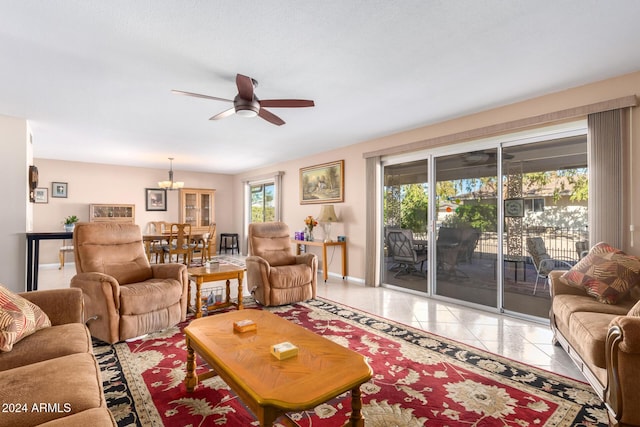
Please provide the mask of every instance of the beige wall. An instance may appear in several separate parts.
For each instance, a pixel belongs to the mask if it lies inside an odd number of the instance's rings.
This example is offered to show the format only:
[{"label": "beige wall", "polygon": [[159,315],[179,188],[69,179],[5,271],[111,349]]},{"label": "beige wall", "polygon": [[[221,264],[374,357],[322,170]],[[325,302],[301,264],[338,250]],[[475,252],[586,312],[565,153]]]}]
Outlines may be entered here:
[{"label": "beige wall", "polygon": [[[158,180],[166,180],[168,175],[167,169],[153,169],[42,159],[34,159],[41,175],[39,186],[49,188],[49,204],[34,204],[34,231],[57,231],[63,229],[63,219],[70,215],[76,215],[82,221],[89,221],[89,204],[96,203],[135,204],[135,221],[144,230],[149,221],[165,221],[174,222],[179,220],[179,191],[167,191],[167,212],[145,211],[145,188],[157,188]],[[185,172],[174,169],[174,178],[185,183],[185,187],[194,188],[210,188],[216,190],[215,201],[215,218],[219,232],[240,232],[233,228],[234,224],[233,213],[228,207],[233,199],[231,175]],[[58,263],[58,249],[63,241],[41,241],[41,264]],[[51,198],[51,183],[55,182],[68,182],[68,198]],[[72,255],[68,255],[69,260],[73,262]]]},{"label": "beige wall", "polygon": [[32,151],[29,142],[29,128],[26,120],[12,117],[0,116],[0,164],[3,174],[7,178],[2,188],[2,207],[0,217],[0,236],[2,236],[2,245],[0,245],[0,283],[6,287],[15,291],[23,291],[25,282],[25,263],[26,245],[25,232],[28,228],[31,216],[31,205],[28,200],[28,168],[31,163],[31,157]]},{"label": "beige wall", "polygon": [[[243,180],[249,177],[284,170],[283,188],[283,220],[294,229],[302,228],[304,216],[319,214],[319,205],[300,205],[298,193],[298,176],[300,167],[343,159],[345,160],[345,203],[336,204],[336,213],[343,222],[334,226],[332,235],[345,234],[348,239],[348,250],[349,276],[360,279],[365,278],[365,265],[375,261],[365,259],[365,174],[364,153],[400,146],[452,134],[594,103],[640,93],[640,72],[556,93],[440,123],[376,139],[318,155],[279,164],[235,177],[234,192],[240,194]],[[640,186],[634,183],[640,176],[629,176],[630,189],[625,198],[629,203],[626,209],[631,222],[640,231],[640,198],[637,193]],[[628,160],[630,164],[640,164],[640,111],[636,107],[632,114],[632,153]],[[640,256],[640,236],[628,233],[624,250]],[[329,269],[331,273],[340,272],[339,253],[335,253]],[[235,209],[242,209],[242,200],[235,199]],[[237,222],[236,228],[241,228],[242,224]],[[463,99],[460,110],[464,110]]]}]

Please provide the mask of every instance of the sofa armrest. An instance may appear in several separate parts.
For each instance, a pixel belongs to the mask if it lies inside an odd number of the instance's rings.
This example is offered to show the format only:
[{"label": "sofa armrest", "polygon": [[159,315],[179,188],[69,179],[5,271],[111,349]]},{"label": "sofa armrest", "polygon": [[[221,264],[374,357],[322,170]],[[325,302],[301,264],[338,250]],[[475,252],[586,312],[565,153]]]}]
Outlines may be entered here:
[{"label": "sofa armrest", "polygon": [[640,411],[637,407],[637,403],[640,398],[640,387],[637,382],[640,375],[640,317],[632,316],[618,316],[610,322],[605,349],[607,376],[607,387],[605,391],[605,403],[610,414],[610,417],[618,421],[620,425],[640,425]]},{"label": "sofa armrest", "polygon": [[548,278],[549,283],[552,297],[556,295],[567,294],[585,296],[589,296],[584,288],[570,285],[567,280],[561,277],[567,271],[563,270],[554,270],[549,273]]},{"label": "sofa armrest", "polygon": [[47,315],[51,321],[52,325],[60,325],[70,323],[84,323],[83,304],[82,290],[71,288],[46,290],[21,293],[20,295],[33,303],[42,309]]}]

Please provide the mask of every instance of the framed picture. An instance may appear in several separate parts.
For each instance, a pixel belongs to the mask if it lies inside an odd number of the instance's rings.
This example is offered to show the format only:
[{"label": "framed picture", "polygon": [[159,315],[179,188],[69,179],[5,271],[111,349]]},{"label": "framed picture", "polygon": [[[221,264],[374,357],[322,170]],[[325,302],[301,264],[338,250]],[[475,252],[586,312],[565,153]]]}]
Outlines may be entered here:
[{"label": "framed picture", "polygon": [[339,161],[321,164],[300,169],[300,204],[329,203],[344,202],[344,159]]},{"label": "framed picture", "polygon": [[34,203],[48,203],[48,188],[43,188],[39,187],[34,190]]},{"label": "framed picture", "polygon": [[505,217],[524,217],[524,199],[520,198],[513,198],[511,199],[504,199],[504,213]]},{"label": "framed picture", "polygon": [[68,196],[68,184],[65,182],[52,182],[52,197],[57,198],[67,198]]},{"label": "framed picture", "polygon": [[145,188],[146,211],[167,211],[167,194],[166,189],[158,188]]}]

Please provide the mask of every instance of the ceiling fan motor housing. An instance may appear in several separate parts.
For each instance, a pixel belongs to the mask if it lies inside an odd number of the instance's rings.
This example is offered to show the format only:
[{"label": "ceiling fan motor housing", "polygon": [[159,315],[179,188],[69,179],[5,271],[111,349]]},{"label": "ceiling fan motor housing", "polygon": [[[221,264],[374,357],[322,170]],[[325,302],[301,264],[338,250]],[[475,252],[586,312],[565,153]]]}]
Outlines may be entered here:
[{"label": "ceiling fan motor housing", "polygon": [[234,99],[234,106],[236,114],[245,117],[254,117],[258,115],[260,109],[260,105],[255,95],[252,100],[247,100],[237,95]]}]

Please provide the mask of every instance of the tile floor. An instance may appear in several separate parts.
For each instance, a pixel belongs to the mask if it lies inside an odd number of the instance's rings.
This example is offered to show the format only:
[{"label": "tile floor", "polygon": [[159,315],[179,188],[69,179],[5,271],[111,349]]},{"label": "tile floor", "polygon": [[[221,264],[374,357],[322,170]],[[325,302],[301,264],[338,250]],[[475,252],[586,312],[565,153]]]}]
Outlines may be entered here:
[{"label": "tile floor", "polygon": [[[319,275],[317,292],[318,296],[443,336],[522,362],[569,377],[585,381],[582,375],[561,347],[552,345],[552,334],[548,325],[498,314],[490,313],[463,306],[438,301],[396,290],[382,287],[374,288],[330,276],[326,284]],[[65,269],[59,270],[57,265],[41,266],[39,276],[39,289],[50,289],[67,287],[75,272],[75,267],[72,263],[65,265]]]}]

